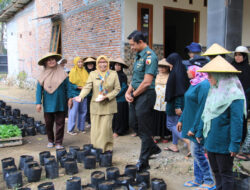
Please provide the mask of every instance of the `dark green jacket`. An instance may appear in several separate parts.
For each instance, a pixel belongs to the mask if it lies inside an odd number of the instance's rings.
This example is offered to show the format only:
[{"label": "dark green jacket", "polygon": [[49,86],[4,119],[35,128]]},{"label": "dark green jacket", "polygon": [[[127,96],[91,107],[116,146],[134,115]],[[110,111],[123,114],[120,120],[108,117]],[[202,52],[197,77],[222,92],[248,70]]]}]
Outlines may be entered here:
[{"label": "dark green jacket", "polygon": [[39,83],[39,82],[37,83],[36,96],[36,104],[43,104],[44,113],[45,112],[51,113],[56,112],[63,111],[67,111],[67,100],[69,97],[69,81],[67,77],[56,90],[55,92],[51,94],[47,93]]}]

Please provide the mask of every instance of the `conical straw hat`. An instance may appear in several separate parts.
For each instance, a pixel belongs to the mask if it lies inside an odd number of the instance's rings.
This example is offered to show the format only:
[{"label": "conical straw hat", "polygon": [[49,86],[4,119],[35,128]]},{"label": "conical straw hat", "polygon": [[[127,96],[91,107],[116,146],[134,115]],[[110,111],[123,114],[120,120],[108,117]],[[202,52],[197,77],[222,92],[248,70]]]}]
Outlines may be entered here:
[{"label": "conical straw hat", "polygon": [[208,72],[217,73],[241,73],[241,71],[239,71],[223,58],[222,57],[218,55],[204,66],[200,69],[199,68],[198,72],[205,72],[210,73]]},{"label": "conical straw hat", "polygon": [[63,57],[59,54],[53,53],[54,52],[50,52],[48,53],[44,56],[38,61],[38,65],[44,65],[47,59],[52,57],[56,59],[57,62]]},{"label": "conical straw hat", "polygon": [[111,64],[118,63],[122,64],[125,68],[128,68],[129,66],[130,65],[126,64],[122,58],[114,58],[116,59],[112,58],[111,57],[110,62]]},{"label": "conical straw hat", "polygon": [[218,44],[216,43],[213,44],[213,45],[208,48],[205,52],[205,53],[202,54],[202,56],[217,55],[226,54],[230,54],[231,52],[227,50]]},{"label": "conical straw hat", "polygon": [[94,58],[90,57],[89,57],[84,60],[84,64],[92,62],[90,63],[96,63],[96,60]]},{"label": "conical straw hat", "polygon": [[158,66],[166,66],[170,67],[171,66],[166,60],[166,58],[163,59],[158,62]]}]

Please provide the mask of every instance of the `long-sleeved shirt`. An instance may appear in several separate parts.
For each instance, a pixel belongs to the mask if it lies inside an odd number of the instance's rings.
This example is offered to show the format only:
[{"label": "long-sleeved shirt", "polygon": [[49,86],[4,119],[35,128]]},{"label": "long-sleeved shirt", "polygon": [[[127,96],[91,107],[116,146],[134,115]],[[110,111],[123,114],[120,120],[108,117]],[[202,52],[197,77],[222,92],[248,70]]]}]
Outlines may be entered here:
[{"label": "long-sleeved shirt", "polygon": [[79,96],[79,95],[81,91],[82,90],[78,89],[78,86],[70,82],[69,83],[69,97],[71,98],[75,98],[73,97]]},{"label": "long-sleeved shirt", "polygon": [[211,127],[206,139],[205,140],[205,148],[210,152],[216,153],[227,154],[231,152],[235,152],[235,153],[239,152],[241,139],[242,139],[243,121],[243,114],[244,100],[234,100],[230,106],[226,109],[226,111],[219,116],[211,120]]},{"label": "long-sleeved shirt", "polygon": [[56,90],[54,93],[50,94],[44,90],[42,86],[38,83],[40,82],[37,83],[36,98],[36,104],[43,104],[43,106],[44,112],[48,112],[50,113],[62,111],[66,111],[67,109],[67,99],[69,94],[68,87],[68,85],[69,81],[67,77]]},{"label": "long-sleeved shirt", "polygon": [[116,97],[117,104],[119,102],[126,102],[125,95],[126,92],[128,88],[128,85],[127,84],[123,82],[123,83],[119,85],[121,85],[121,89],[119,93]]},{"label": "long-sleeved shirt", "polygon": [[82,99],[86,97],[92,89],[93,94],[90,105],[90,113],[92,114],[101,115],[112,114],[117,113],[117,104],[115,96],[116,97],[117,96],[121,89],[117,73],[114,71],[110,70],[109,72],[110,72],[106,80],[106,87],[108,92],[106,95],[107,99],[103,101],[99,102],[96,101],[96,99],[100,93],[99,91],[100,83],[101,85],[101,80],[98,75],[98,71],[92,71],[89,76],[87,81],[86,84],[81,91],[80,95],[79,95]]},{"label": "long-sleeved shirt", "polygon": [[184,105],[184,96],[178,96],[180,97],[176,97],[172,100],[167,102],[166,110],[166,114],[172,116],[176,115],[175,110],[176,109],[182,109],[183,111]]},{"label": "long-sleeved shirt", "polygon": [[208,93],[210,87],[209,80],[205,80],[200,83],[194,86],[190,85],[189,89],[186,92],[184,96],[184,109],[179,121],[182,122],[182,136],[183,138],[187,138],[195,142],[197,142],[195,136],[189,136],[187,135],[188,131],[192,131],[195,135],[198,131],[199,126],[203,127],[203,122],[201,118],[205,104]]}]

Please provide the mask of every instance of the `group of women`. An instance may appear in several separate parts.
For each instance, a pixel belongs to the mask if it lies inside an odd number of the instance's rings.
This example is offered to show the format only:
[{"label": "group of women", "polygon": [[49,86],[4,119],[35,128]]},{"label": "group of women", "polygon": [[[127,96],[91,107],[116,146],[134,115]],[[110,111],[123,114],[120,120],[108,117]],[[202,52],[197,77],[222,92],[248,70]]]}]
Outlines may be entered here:
[{"label": "group of women", "polygon": [[[243,155],[238,153],[247,133],[247,112],[249,96],[250,66],[248,60],[248,51],[246,47],[241,46],[236,48],[234,55],[234,61],[230,64],[225,58],[225,54],[231,53],[217,44],[213,44],[203,55],[209,57],[209,62],[192,62],[188,64],[183,64],[179,55],[175,53],[169,55],[166,60],[172,67],[166,86],[165,99],[167,103],[166,109],[167,119],[167,126],[172,133],[172,145],[165,149],[174,152],[179,152],[177,144],[178,144],[178,138],[191,145],[190,149],[194,160],[194,180],[188,181],[183,185],[186,187],[198,187],[199,190],[206,189],[215,189],[219,190],[234,189],[234,183],[232,170],[234,157],[242,157],[249,160],[250,150],[248,140],[242,145],[249,148],[242,149]],[[215,178],[215,185],[213,178],[211,171],[213,171]],[[208,161],[205,155],[207,151]],[[250,137],[248,132],[247,140]]]},{"label": "group of women", "polygon": [[[76,125],[80,133],[85,133],[85,120],[91,125],[91,142],[96,148],[100,148],[104,151],[113,150],[113,138],[126,133],[128,129],[128,104],[125,100],[124,95],[127,89],[127,78],[122,69],[128,67],[121,58],[109,60],[106,56],[99,56],[96,61],[93,57],[83,58],[77,56],[74,60],[74,66],[70,71],[68,75],[64,71],[65,61],[60,61],[61,55],[50,53],[39,60],[39,65],[43,66],[44,68],[38,79],[36,98],[37,110],[39,113],[41,110],[41,105],[43,100],[44,114],[49,142],[47,146],[49,148],[56,146],[57,149],[63,148],[62,144],[64,132],[65,118],[68,112],[68,127],[67,134],[74,135],[78,134],[74,130]],[[54,136],[53,127],[54,122],[56,122],[56,133]],[[58,60],[63,65],[57,64]],[[111,70],[110,68],[114,69],[115,71]]]},{"label": "group of women", "polygon": [[[152,131],[152,138],[159,135],[164,141],[166,136],[172,134],[172,145],[164,149],[168,151],[179,152],[178,139],[185,142],[194,159],[194,180],[188,181],[183,186],[190,187],[198,187],[198,189],[207,189],[228,190],[233,189],[233,176],[232,172],[233,160],[236,155],[240,158],[250,159],[249,149],[249,130],[244,146],[248,147],[242,150],[244,154],[237,154],[247,134],[247,108],[249,108],[250,86],[250,67],[248,61],[248,49],[242,46],[238,47],[234,53],[234,60],[231,64],[226,61],[225,54],[231,53],[215,43],[203,55],[210,58],[200,57],[194,62],[195,55],[191,57],[194,52],[190,52],[190,62],[185,65],[178,53],[173,53],[159,62],[155,88],[157,96],[154,108],[154,127]],[[41,112],[41,100],[43,100],[44,114],[49,142],[48,147],[62,148],[65,115],[67,111],[66,99],[69,107],[68,134],[75,135],[74,129],[77,119],[77,127],[80,132],[85,132],[85,119],[91,126],[91,142],[95,147],[100,148],[104,151],[113,150],[113,137],[125,134],[128,129],[128,104],[124,97],[127,87],[127,77],[123,71],[128,65],[121,59],[109,59],[103,55],[95,59],[91,57],[84,59],[77,56],[74,60],[74,66],[67,77],[62,67],[56,63],[62,56],[55,54],[48,54],[37,63],[45,67],[38,79],[36,99],[37,99],[37,111]],[[56,136],[53,132],[53,125],[56,121]],[[212,174],[212,170],[215,175],[216,187]],[[205,155],[207,150],[208,161]]]}]

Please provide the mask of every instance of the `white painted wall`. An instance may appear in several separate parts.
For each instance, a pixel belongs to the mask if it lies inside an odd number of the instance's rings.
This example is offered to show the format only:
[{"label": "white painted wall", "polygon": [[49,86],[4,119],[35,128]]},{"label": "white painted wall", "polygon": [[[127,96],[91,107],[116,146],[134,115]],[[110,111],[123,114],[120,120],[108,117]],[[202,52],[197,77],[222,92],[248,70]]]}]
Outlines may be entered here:
[{"label": "white painted wall", "polygon": [[244,0],[243,3],[243,18],[242,35],[242,45],[246,46],[250,46],[250,10],[249,12],[250,8],[250,0]]},{"label": "white painted wall", "polygon": [[[202,46],[206,46],[207,31],[207,8],[203,6],[203,0],[193,0],[193,4],[190,5],[188,0],[178,0],[177,2],[173,2],[173,0],[125,0],[125,9],[124,13],[125,17],[124,22],[125,22],[124,29],[125,29],[124,36],[125,42],[127,42],[126,38],[133,30],[137,29],[137,2],[152,4],[153,6],[153,44],[163,44],[164,37],[163,32],[163,15],[164,17],[163,10],[164,6],[191,10],[200,11],[200,30],[199,34],[200,42]],[[246,46],[250,46],[250,10],[249,12],[250,6],[250,0],[243,0],[244,4],[243,5],[243,13],[242,44]]]},{"label": "white painted wall", "polygon": [[[29,69],[28,71],[27,69],[24,60],[20,59],[20,55],[18,49],[18,43],[19,35],[18,30],[20,33],[20,29],[18,27],[18,22],[20,18],[33,11],[35,7],[35,1],[34,1],[30,3],[25,7],[26,8],[19,12],[6,23],[7,35],[7,45],[8,65],[8,77],[12,77],[16,78],[19,73],[19,72],[24,71],[30,75]],[[23,28],[25,28],[25,32],[29,31],[29,29],[30,25],[24,25]],[[32,18],[28,18],[30,19],[27,19],[27,23],[31,22]],[[27,44],[23,44],[24,47]]]},{"label": "white painted wall", "polygon": [[173,0],[125,0],[125,20],[124,18],[125,24],[125,30],[124,34],[126,39],[129,34],[134,30],[137,29],[137,2],[151,4],[153,5],[153,44],[163,44],[164,37],[163,33],[164,21],[164,6],[169,7],[185,9],[190,10],[199,11],[200,13],[200,30],[199,34],[200,42],[204,47],[206,44],[206,34],[207,12],[207,8],[203,6],[203,0],[193,0],[193,4],[191,5],[190,5],[188,0],[178,0],[177,2],[173,2]]},{"label": "white painted wall", "polygon": [[12,19],[12,20],[8,22],[6,26],[7,28],[7,45],[8,63],[8,77],[16,77],[16,76],[19,72],[18,54],[18,47],[17,42],[18,38],[17,29],[17,24],[16,19]]}]

